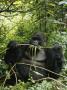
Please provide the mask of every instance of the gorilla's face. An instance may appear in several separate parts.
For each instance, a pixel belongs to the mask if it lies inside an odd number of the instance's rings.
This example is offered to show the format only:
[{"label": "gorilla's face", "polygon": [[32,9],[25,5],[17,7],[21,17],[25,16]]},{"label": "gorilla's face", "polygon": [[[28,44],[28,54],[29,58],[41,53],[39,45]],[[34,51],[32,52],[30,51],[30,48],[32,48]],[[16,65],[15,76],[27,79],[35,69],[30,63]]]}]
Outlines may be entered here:
[{"label": "gorilla's face", "polygon": [[41,45],[42,44],[42,40],[41,37],[36,36],[38,37],[33,37],[31,43],[31,44],[36,45],[34,46]]},{"label": "gorilla's face", "polygon": [[39,46],[38,45],[42,46],[44,43],[44,37],[43,33],[39,32],[35,34],[30,41],[30,45],[31,44],[35,46]]}]

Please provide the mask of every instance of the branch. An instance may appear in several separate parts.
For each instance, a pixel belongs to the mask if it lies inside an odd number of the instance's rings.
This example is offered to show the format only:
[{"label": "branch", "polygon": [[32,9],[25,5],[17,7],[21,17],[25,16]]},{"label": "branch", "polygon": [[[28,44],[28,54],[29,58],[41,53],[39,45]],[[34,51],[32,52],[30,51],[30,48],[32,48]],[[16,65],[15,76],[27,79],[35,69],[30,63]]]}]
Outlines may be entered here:
[{"label": "branch", "polygon": [[8,9],[0,10],[0,13],[5,12],[16,12],[25,13],[30,12],[34,10],[36,10],[32,8],[30,9],[25,11],[21,10],[10,10]]},{"label": "branch", "polygon": [[[67,77],[63,75],[56,73],[44,67],[39,66],[35,65],[36,67],[37,68],[44,70],[45,70],[51,73],[59,76],[67,79]],[[28,63],[28,64],[24,62],[20,63],[15,63],[21,65],[21,64],[24,65],[31,66],[29,65],[34,66],[34,65],[32,65]]]}]

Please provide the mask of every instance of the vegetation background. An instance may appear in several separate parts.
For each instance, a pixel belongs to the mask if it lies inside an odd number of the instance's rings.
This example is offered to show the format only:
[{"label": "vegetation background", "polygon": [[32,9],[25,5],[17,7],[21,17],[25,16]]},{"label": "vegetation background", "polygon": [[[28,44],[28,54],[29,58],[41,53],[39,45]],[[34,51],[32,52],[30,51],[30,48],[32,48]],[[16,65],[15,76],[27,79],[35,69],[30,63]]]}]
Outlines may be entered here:
[{"label": "vegetation background", "polygon": [[[0,90],[67,90],[67,0],[35,0],[0,0]],[[7,69],[8,67],[3,60],[4,55],[6,50],[6,47],[8,43],[10,40],[15,40],[19,42],[17,43],[21,43],[25,42],[30,39],[34,32],[36,32],[37,31],[42,31],[47,38],[47,45],[48,47],[52,47],[55,43],[59,43],[63,47],[64,59],[64,66],[62,70],[62,73],[60,73],[60,78],[57,80],[51,79],[51,81],[47,81],[47,78],[40,83],[38,82],[34,84],[21,82],[21,81],[14,86],[4,87],[4,83],[5,79],[3,82],[1,78],[5,75],[9,77],[8,78],[10,77],[9,72]]]}]

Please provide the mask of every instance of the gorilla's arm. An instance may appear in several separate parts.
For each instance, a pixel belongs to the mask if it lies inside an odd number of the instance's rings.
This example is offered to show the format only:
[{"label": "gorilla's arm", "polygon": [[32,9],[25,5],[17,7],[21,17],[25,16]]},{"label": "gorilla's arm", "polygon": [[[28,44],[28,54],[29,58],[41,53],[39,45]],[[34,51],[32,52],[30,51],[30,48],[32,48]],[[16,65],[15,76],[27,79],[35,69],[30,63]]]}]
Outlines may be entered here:
[{"label": "gorilla's arm", "polygon": [[7,46],[7,48],[6,53],[4,57],[4,61],[8,64],[12,64],[12,65],[19,61],[23,55],[22,53],[22,49],[20,45],[19,47],[16,41],[10,41]]},{"label": "gorilla's arm", "polygon": [[[59,46],[55,46],[52,48],[46,48],[45,52],[46,54],[46,58],[47,56],[46,61],[46,68],[51,71],[58,74],[60,73],[63,66],[63,58],[62,47],[58,45]],[[58,78],[58,75],[48,72],[46,73],[50,75],[49,76],[56,78]]]}]

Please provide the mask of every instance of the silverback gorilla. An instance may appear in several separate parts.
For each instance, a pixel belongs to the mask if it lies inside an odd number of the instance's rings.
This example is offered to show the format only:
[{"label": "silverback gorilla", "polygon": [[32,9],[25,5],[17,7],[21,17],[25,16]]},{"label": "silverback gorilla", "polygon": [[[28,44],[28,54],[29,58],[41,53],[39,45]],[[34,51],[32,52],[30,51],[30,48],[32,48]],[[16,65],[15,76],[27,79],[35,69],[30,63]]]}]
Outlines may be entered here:
[{"label": "silverback gorilla", "polygon": [[[60,73],[63,65],[63,56],[62,47],[59,45],[58,44],[53,46],[52,48],[45,48],[43,47],[45,42],[46,42],[44,37],[43,33],[39,32],[37,33],[33,36],[32,37],[29,41],[29,42],[22,45],[23,44],[19,44],[15,41],[10,41],[8,45],[7,46],[6,55],[5,53],[4,59],[7,64],[13,66],[16,62],[16,66],[14,68],[15,71],[18,79],[20,79],[20,80],[25,82],[28,81],[28,80],[31,76],[34,80],[36,80],[40,79],[44,77],[48,77],[48,76],[56,79],[60,76],[56,74],[59,74]],[[10,79],[5,82],[9,82],[11,84],[15,83],[15,76],[13,73],[11,76],[11,79]]]}]

